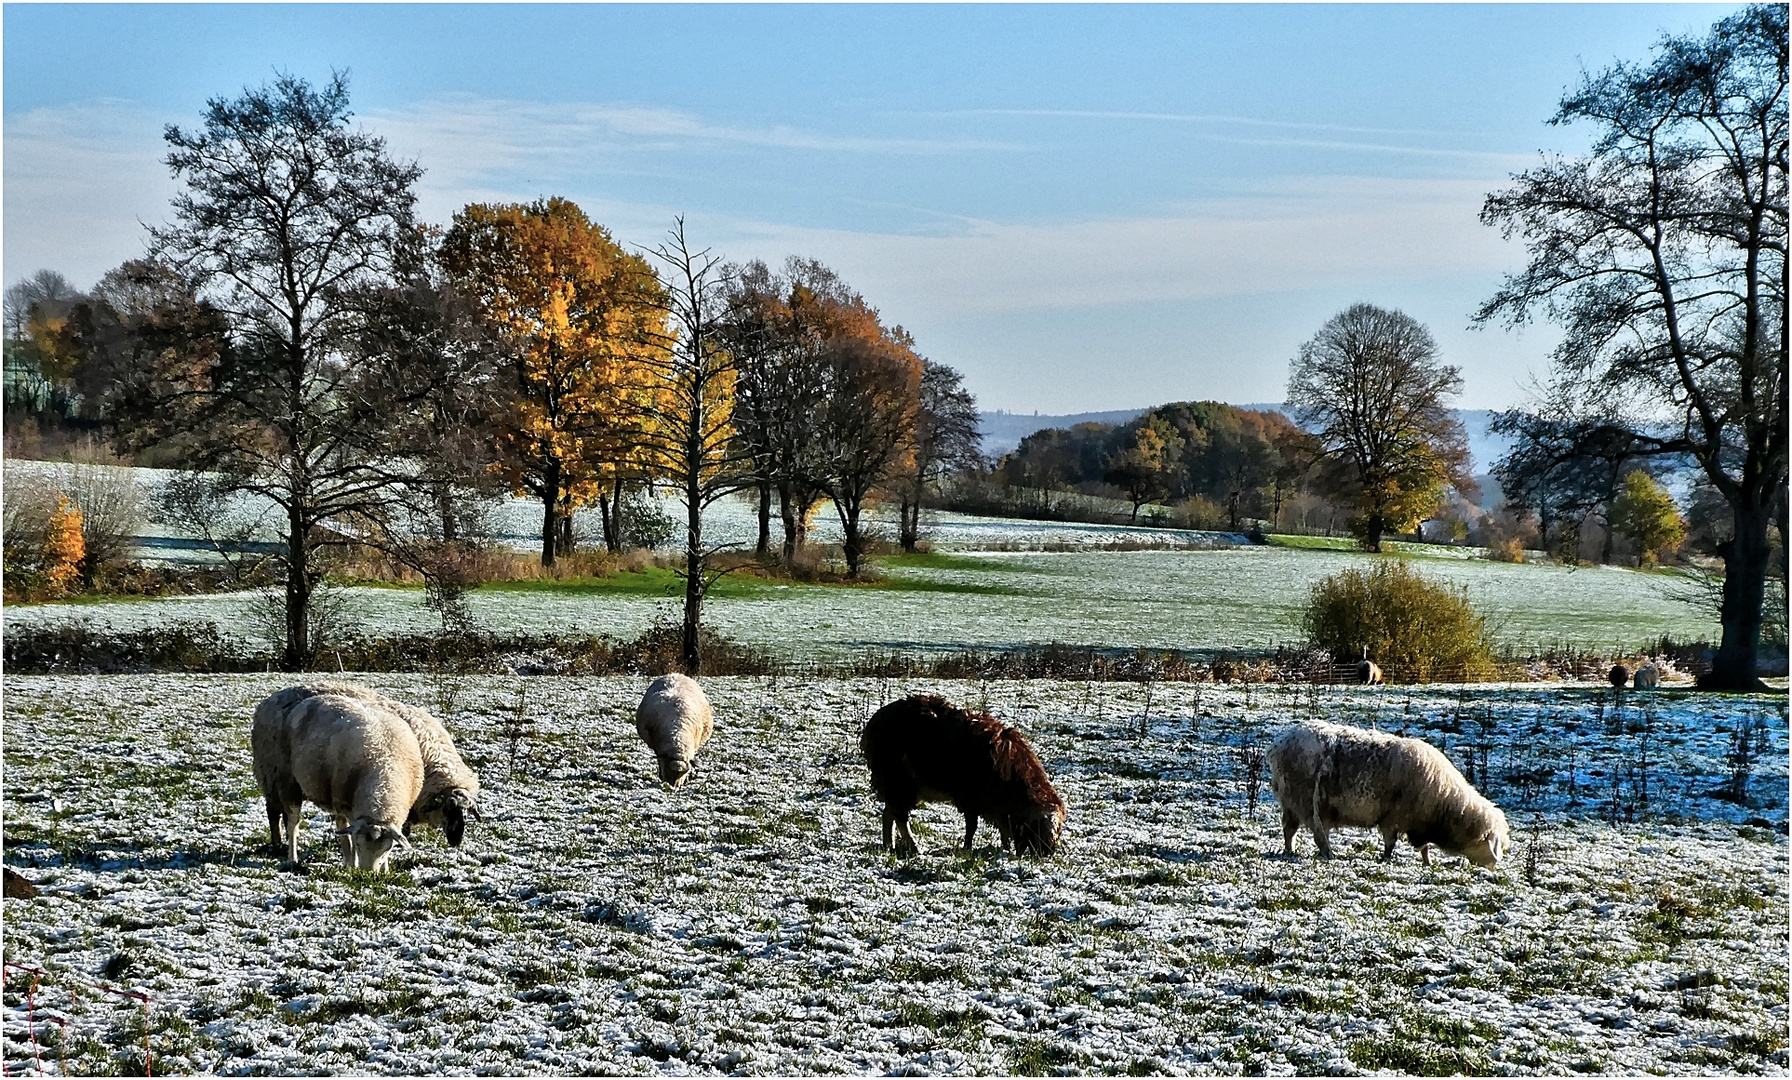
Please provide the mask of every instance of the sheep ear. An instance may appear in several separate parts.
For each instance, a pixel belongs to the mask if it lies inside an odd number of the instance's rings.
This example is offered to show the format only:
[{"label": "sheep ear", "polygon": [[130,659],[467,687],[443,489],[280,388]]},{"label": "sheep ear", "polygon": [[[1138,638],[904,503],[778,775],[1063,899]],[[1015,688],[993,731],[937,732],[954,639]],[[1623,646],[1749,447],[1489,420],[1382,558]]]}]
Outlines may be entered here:
[{"label": "sheep ear", "polygon": [[403,835],[402,831],[396,830],[391,830],[394,842],[396,846],[404,850],[412,850],[413,846],[409,840]]}]

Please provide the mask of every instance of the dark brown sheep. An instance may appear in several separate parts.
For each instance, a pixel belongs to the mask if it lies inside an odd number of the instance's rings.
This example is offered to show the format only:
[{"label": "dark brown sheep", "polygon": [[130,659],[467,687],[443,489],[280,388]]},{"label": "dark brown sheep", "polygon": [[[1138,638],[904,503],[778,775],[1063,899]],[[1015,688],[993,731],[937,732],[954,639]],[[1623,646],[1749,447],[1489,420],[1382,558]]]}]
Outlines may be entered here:
[{"label": "dark brown sheep", "polygon": [[939,696],[913,695],[882,707],[868,722],[861,738],[875,792],[883,802],[883,848],[891,850],[893,828],[899,837],[898,850],[909,854],[919,850],[909,827],[909,814],[922,802],[950,802],[965,815],[965,849],[970,849],[980,817],[989,819],[1000,829],[1003,849],[1012,847],[1022,854],[1051,855],[1060,840],[1066,805],[1052,786],[1039,759],[1020,732],[988,716],[960,709]]},{"label": "dark brown sheep", "polygon": [[1620,663],[1613,665],[1608,674],[1608,681],[1616,688],[1622,689],[1628,683],[1631,673],[1625,665]]}]

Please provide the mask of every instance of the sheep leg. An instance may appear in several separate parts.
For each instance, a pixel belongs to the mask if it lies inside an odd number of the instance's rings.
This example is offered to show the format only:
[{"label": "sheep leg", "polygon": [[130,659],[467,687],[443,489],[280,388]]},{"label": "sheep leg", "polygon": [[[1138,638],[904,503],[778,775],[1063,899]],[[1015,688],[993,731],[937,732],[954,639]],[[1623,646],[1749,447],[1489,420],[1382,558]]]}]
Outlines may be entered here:
[{"label": "sheep leg", "polygon": [[895,823],[899,838],[897,848],[898,854],[909,855],[919,855],[918,845],[910,829],[908,811],[903,811],[896,819]]},{"label": "sheep leg", "polygon": [[353,850],[353,838],[345,833],[349,823],[343,815],[337,815],[335,819],[339,847],[345,866],[352,868],[356,865]]},{"label": "sheep leg", "polygon": [[972,843],[978,824],[978,816],[970,812],[964,812],[966,821],[964,847],[967,853],[972,850]]},{"label": "sheep leg", "polygon": [[882,814],[882,849],[887,852],[892,849],[892,836],[895,819],[895,815],[887,805]]},{"label": "sheep leg", "polygon": [[286,840],[289,862],[295,865],[299,864],[299,839],[302,804],[287,804],[283,810],[283,822],[286,832]]},{"label": "sheep leg", "polygon": [[268,794],[265,798],[266,809],[270,835],[270,846],[276,853],[284,846],[285,838],[282,828],[285,808],[282,802],[276,797]]},{"label": "sheep leg", "polygon": [[1427,867],[1430,865],[1429,860],[1429,845],[1422,845],[1420,846],[1422,864]]},{"label": "sheep leg", "polygon": [[1317,848],[1318,857],[1325,859],[1331,859],[1333,854],[1329,840],[1329,831],[1316,821],[1312,824],[1311,829]]},{"label": "sheep leg", "polygon": [[1291,812],[1285,809],[1282,812],[1282,822],[1284,837],[1284,855],[1292,857],[1294,854],[1292,847],[1292,838],[1298,832],[1300,825],[1299,819]]},{"label": "sheep leg", "polygon": [[1384,850],[1381,861],[1386,862],[1394,862],[1395,851],[1399,835],[1398,832],[1383,829],[1382,834],[1384,842]]},{"label": "sheep leg", "polygon": [[998,828],[1001,835],[1001,848],[1004,852],[1013,850],[1013,831],[1011,825],[1006,821],[998,821]]}]

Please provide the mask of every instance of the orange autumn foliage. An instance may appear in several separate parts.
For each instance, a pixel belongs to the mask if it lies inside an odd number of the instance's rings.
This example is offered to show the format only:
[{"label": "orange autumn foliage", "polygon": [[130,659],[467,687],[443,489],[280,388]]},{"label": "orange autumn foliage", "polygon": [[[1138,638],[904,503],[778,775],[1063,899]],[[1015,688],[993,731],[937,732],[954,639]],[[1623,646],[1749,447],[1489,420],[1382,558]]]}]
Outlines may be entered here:
[{"label": "orange autumn foliage", "polygon": [[531,495],[544,505],[543,564],[553,565],[555,534],[561,514],[594,499],[608,482],[644,473],[647,464],[638,450],[640,418],[651,410],[656,391],[648,361],[660,352],[664,335],[659,282],[644,259],[626,252],[571,201],[553,197],[525,205],[470,205],[457,214],[443,244],[443,260],[459,286],[476,299],[484,315],[503,330],[513,349],[509,375],[512,383],[499,431],[500,472],[516,493]]},{"label": "orange autumn foliage", "polygon": [[58,495],[56,508],[49,518],[45,532],[42,559],[44,579],[50,588],[58,592],[65,592],[80,576],[80,564],[85,557],[86,551],[82,528],[82,515],[78,506],[65,495]]}]

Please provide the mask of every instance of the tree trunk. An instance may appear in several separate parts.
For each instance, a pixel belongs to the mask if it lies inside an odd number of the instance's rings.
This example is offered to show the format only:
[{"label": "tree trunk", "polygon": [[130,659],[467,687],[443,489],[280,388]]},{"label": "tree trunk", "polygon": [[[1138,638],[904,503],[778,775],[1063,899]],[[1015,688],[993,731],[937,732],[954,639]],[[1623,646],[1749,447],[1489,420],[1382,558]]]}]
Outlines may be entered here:
[{"label": "tree trunk", "polygon": [[1755,672],[1770,547],[1767,530],[1772,514],[1766,506],[1735,510],[1735,536],[1720,549],[1726,567],[1720,618],[1722,629],[1721,642],[1710,671],[1698,681],[1701,689],[1751,691],[1763,688]]},{"label": "tree trunk", "polygon": [[289,514],[289,528],[285,598],[286,641],[282,659],[283,671],[294,672],[303,671],[311,658],[311,644],[309,638],[309,607],[313,590],[309,573],[308,528],[296,511]]},{"label": "tree trunk", "polygon": [[843,527],[843,553],[847,563],[849,577],[856,580],[859,576],[863,553],[863,542],[859,527],[860,501],[849,497],[845,504],[836,498],[836,505]]},{"label": "tree trunk", "polygon": [[800,542],[799,527],[790,482],[779,482],[780,512],[784,529],[783,560],[787,565],[793,562]]},{"label": "tree trunk", "polygon": [[552,568],[555,564],[556,542],[558,531],[558,496],[543,496],[543,522],[541,532],[541,566]]},{"label": "tree trunk", "polygon": [[574,549],[573,520],[573,505],[570,493],[564,493],[561,498],[559,516],[559,532],[556,544],[557,554],[563,556],[570,555]]},{"label": "tree trunk", "polygon": [[443,484],[438,490],[436,495],[437,511],[441,522],[442,540],[446,543],[451,544],[460,539],[454,512],[454,499],[449,485]]},{"label": "tree trunk", "polygon": [[555,566],[556,543],[558,535],[558,514],[560,502],[560,470],[557,462],[550,458],[543,469],[542,486],[539,492],[543,507],[543,521],[541,533],[541,565],[545,567]]},{"label": "tree trunk", "polygon": [[1234,533],[1238,532],[1238,515],[1240,496],[1240,491],[1234,490],[1229,493],[1229,531]]},{"label": "tree trunk", "polygon": [[611,501],[608,492],[599,490],[600,516],[606,549],[611,553],[620,552],[620,540],[617,527],[619,515],[612,516]]},{"label": "tree trunk", "polygon": [[919,493],[912,495],[906,492],[901,497],[899,509],[899,539],[902,549],[911,555],[917,551],[918,541]]},{"label": "tree trunk", "polygon": [[[703,595],[704,554],[702,536],[702,493],[699,467],[702,461],[702,448],[700,442],[687,445],[688,462],[685,490],[687,514],[686,574],[682,640],[683,665],[687,676],[696,677],[700,672],[701,663],[699,630]],[[701,430],[702,415],[699,411],[693,423],[693,429]]]},{"label": "tree trunk", "polygon": [[1365,549],[1370,552],[1381,553],[1382,536],[1385,526],[1384,518],[1379,514],[1371,514],[1367,520],[1366,529]]},{"label": "tree trunk", "polygon": [[770,528],[771,484],[763,479],[758,482],[758,533],[756,547],[756,557],[763,561],[769,556]]}]

